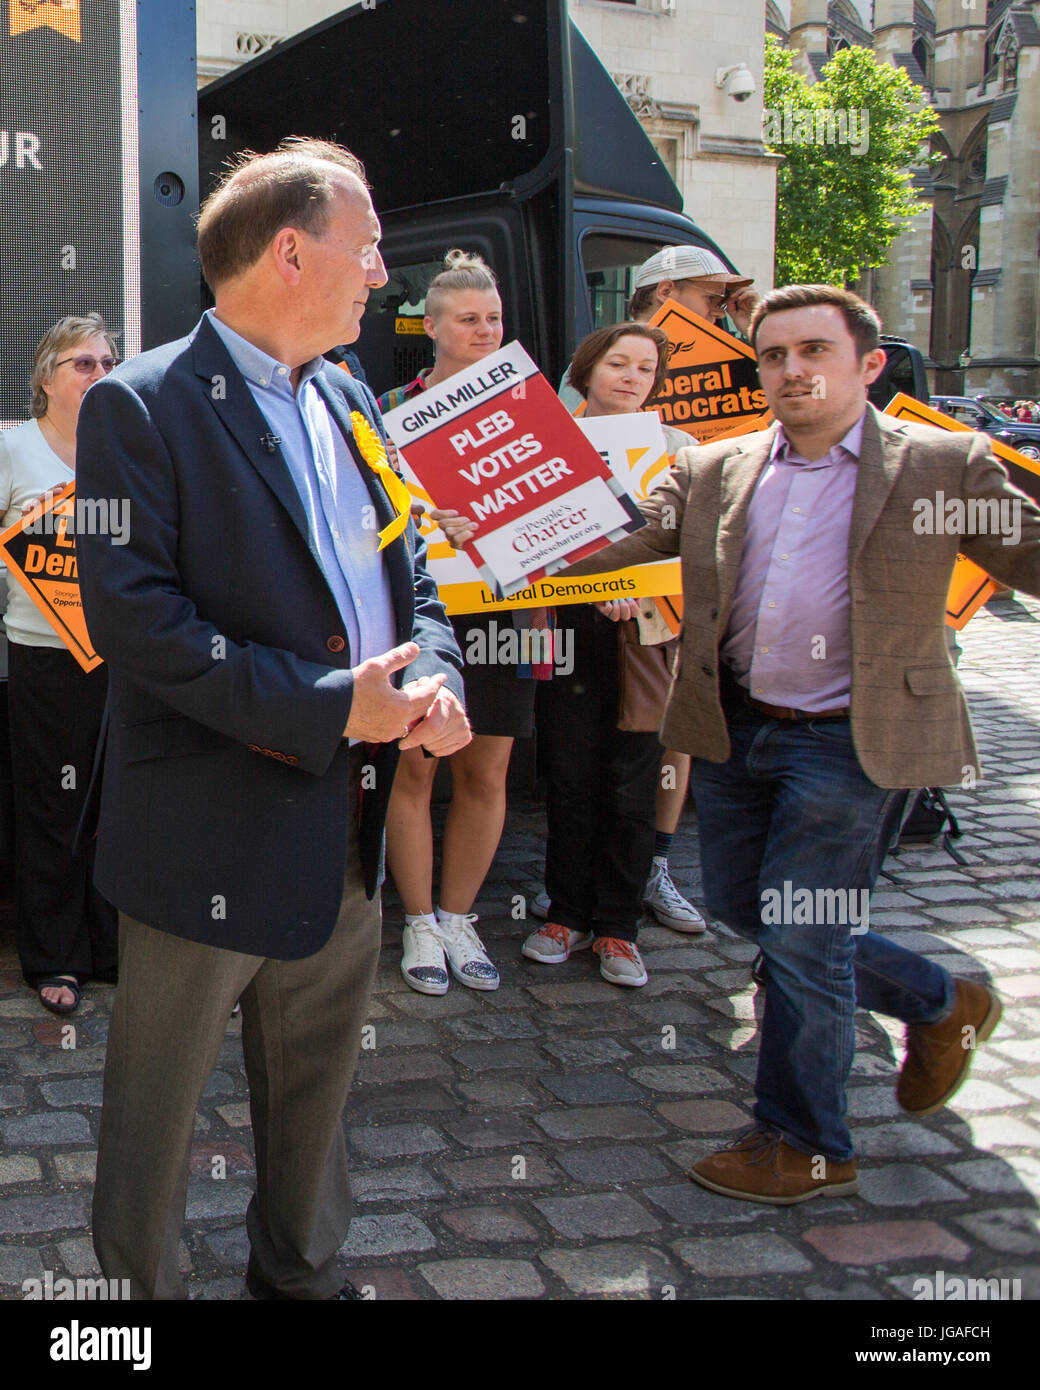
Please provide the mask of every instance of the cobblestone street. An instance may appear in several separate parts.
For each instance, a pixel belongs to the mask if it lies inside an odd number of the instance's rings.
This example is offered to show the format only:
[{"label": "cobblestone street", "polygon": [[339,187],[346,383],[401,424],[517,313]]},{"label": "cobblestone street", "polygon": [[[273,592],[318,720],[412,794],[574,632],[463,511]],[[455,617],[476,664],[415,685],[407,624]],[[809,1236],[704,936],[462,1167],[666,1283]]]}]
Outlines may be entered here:
[{"label": "cobblestone street", "polygon": [[[962,664],[987,776],[977,788],[949,794],[963,829],[961,867],[938,845],[890,858],[871,905],[871,924],[962,975],[993,980],[1006,1001],[1004,1018],[951,1106],[918,1123],[899,1115],[893,1090],[903,1049],[899,1024],[860,1013],[850,1103],[861,1178],[860,1196],[783,1208],[734,1201],[694,1186],[684,1175],[692,1160],[718,1148],[748,1121],[756,1046],[756,993],[748,973],[754,949],[720,927],[693,939],[646,922],[640,936],[650,978],[642,990],[622,990],[601,980],[591,951],[553,968],[536,965],[518,954],[528,923],[512,920],[513,895],[539,891],[544,817],[535,801],[513,803],[503,844],[477,907],[481,934],[503,977],[497,993],[476,994],[455,982],[443,999],[413,994],[399,973],[401,915],[391,895],[370,1028],[345,1121],[352,1155],[356,1214],[342,1261],[351,1278],[383,1299],[718,1298],[906,1300],[919,1277],[1020,1278],[1022,1299],[1040,1297],[1040,695],[1040,603],[1003,599],[982,612],[962,634]],[[87,1230],[111,987],[91,985],[74,1020],[76,1043],[21,984],[9,923],[0,942],[0,1295],[17,1300],[24,1279],[97,1274]],[[251,1190],[252,1149],[236,1018],[198,1114],[183,1256],[193,1299],[244,1299],[245,1209]],[[699,887],[694,818],[688,813],[670,859],[677,885],[696,901]]]}]

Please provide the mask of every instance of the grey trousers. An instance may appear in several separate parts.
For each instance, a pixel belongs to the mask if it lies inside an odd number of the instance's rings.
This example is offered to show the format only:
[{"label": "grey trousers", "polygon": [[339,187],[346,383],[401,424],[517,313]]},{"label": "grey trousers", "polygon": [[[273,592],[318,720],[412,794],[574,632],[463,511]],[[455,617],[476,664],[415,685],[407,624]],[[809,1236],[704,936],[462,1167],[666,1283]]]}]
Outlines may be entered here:
[{"label": "grey trousers", "polygon": [[219,1053],[233,1005],[242,1000],[243,1042],[256,1156],[256,1190],[247,1212],[251,1270],[288,1297],[307,1300],[331,1298],[343,1283],[335,1257],[347,1234],[352,1210],[342,1116],[356,1063],[379,953],[381,906],[365,898],[356,841],[351,834],[343,898],[333,934],[321,951],[307,959],[289,962],[250,956],[180,939],[120,915],[119,981],[108,1040],[93,1217],[94,1247],[105,1277],[128,1279],[133,1299],[184,1299],[188,1295],[177,1265],[196,1107]]}]

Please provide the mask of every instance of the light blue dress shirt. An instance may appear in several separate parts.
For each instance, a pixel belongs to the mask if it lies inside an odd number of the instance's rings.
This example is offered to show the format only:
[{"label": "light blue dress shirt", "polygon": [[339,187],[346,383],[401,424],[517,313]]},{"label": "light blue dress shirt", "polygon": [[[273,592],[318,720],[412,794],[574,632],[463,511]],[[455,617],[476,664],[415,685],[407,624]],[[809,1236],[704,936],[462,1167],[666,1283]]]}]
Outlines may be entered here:
[{"label": "light blue dress shirt", "polygon": [[210,322],[224,343],[279,445],[305,511],[310,539],[342,617],[352,667],[397,645],[395,613],[386,569],[380,549],[372,497],[348,445],[313,381],[325,361],[316,357],[301,368],[298,389],[293,391],[290,366],[281,364],[222,322],[210,309]]}]

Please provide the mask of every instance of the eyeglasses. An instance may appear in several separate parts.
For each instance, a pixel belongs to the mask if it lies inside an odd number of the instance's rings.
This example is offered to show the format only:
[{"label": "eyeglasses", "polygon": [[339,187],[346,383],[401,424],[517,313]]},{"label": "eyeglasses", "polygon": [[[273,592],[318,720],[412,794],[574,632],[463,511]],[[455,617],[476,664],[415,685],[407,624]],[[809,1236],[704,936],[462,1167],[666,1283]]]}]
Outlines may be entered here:
[{"label": "eyeglasses", "polygon": [[713,311],[721,309],[727,304],[728,296],[715,294],[706,294],[704,297],[708,300],[710,309]]},{"label": "eyeglasses", "polygon": [[80,374],[88,375],[94,371],[95,367],[100,366],[107,375],[120,363],[121,359],[109,356],[99,358],[85,354],[62,359],[55,364],[55,368],[70,362],[74,365],[74,369]]}]

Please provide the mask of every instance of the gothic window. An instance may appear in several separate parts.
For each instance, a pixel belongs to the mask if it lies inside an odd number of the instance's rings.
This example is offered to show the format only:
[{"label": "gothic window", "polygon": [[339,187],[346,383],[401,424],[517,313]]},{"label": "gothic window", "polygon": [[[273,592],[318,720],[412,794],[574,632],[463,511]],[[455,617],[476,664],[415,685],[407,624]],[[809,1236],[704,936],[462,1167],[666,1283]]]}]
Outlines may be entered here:
[{"label": "gothic window", "polygon": [[913,56],[926,79],[927,84],[930,88],[934,83],[934,53],[926,37],[922,34],[917,34],[911,48]]},{"label": "gothic window", "polygon": [[786,23],[783,14],[774,0],[767,0],[765,9],[766,17],[766,29],[768,33],[772,33],[786,43],[788,38]]},{"label": "gothic window", "polygon": [[974,145],[964,157],[963,164],[963,183],[980,183],[984,181],[986,176],[987,154],[986,141],[984,137]]},{"label": "gothic window", "polygon": [[828,56],[832,57],[843,49],[853,46],[872,47],[872,35],[862,25],[857,11],[849,0],[830,0],[827,9],[828,31]]},{"label": "gothic window", "polygon": [[1003,79],[1002,86],[1004,90],[1014,89],[1017,84],[1018,48],[1009,48],[1004,57]]}]

